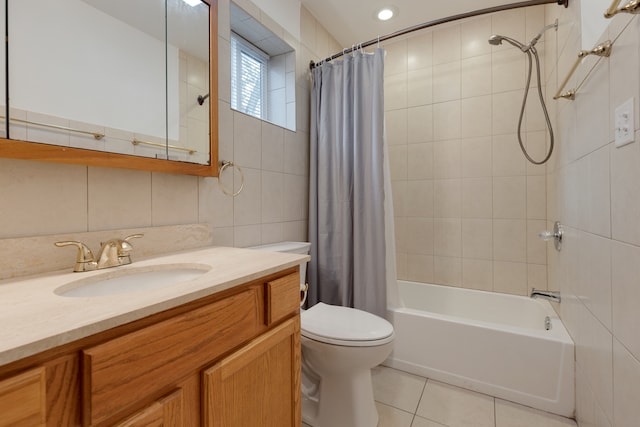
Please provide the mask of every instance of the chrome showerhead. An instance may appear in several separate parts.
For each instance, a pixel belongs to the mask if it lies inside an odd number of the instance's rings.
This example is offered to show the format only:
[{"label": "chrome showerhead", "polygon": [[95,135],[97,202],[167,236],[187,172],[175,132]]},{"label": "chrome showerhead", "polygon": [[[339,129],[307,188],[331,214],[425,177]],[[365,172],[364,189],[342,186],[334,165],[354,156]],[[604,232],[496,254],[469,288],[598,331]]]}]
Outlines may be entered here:
[{"label": "chrome showerhead", "polygon": [[488,42],[492,45],[501,45],[503,40],[504,41],[505,41],[525,52],[529,49],[529,46],[525,46],[525,45],[509,37],[493,34],[488,40]]},{"label": "chrome showerhead", "polygon": [[501,45],[503,40],[502,36],[496,35],[491,35],[489,39],[488,40],[489,44],[494,45]]}]

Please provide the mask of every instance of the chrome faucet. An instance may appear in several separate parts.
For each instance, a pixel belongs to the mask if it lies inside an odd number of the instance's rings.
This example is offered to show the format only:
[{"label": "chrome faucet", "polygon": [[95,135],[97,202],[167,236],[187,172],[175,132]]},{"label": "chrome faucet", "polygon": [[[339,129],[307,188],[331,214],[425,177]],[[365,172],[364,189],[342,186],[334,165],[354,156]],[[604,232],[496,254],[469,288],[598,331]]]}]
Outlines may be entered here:
[{"label": "chrome faucet", "polygon": [[533,298],[540,297],[560,304],[561,300],[560,292],[556,291],[552,291],[538,290],[534,288],[533,287],[530,297]]},{"label": "chrome faucet", "polygon": [[129,241],[130,239],[143,237],[143,234],[134,234],[122,239],[116,238],[101,243],[101,248],[97,258],[97,262],[92,252],[84,243],[77,241],[66,241],[56,242],[55,246],[59,247],[70,246],[76,246],[78,249],[76,261],[73,272],[79,272],[90,271],[130,264],[131,262],[130,253],[133,248]]}]

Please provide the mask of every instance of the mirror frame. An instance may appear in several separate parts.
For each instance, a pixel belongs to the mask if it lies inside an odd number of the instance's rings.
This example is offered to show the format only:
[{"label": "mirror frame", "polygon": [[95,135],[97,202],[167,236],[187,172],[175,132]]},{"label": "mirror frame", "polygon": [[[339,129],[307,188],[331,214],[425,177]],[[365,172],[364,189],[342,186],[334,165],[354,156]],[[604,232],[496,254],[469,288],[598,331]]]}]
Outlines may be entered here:
[{"label": "mirror frame", "polygon": [[218,162],[218,18],[218,0],[200,0],[209,6],[210,38],[210,64],[209,68],[210,80],[210,164],[206,165],[179,161],[149,158],[130,155],[38,143],[0,138],[0,158],[6,158],[102,167],[132,169],[146,171],[202,176],[218,176],[219,167]]}]

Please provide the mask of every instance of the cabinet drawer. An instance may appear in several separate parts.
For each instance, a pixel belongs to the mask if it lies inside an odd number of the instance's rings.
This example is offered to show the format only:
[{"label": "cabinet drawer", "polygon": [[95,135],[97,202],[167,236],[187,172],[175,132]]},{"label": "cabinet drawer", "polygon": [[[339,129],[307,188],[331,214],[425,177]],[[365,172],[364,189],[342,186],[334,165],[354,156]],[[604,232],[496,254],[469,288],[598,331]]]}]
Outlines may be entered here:
[{"label": "cabinet drawer", "polygon": [[300,306],[300,277],[298,273],[294,273],[266,283],[267,293],[267,325],[274,323],[299,310]]},{"label": "cabinet drawer", "polygon": [[0,427],[9,426],[25,425],[34,426],[45,426],[46,422],[46,404],[45,391],[46,387],[45,372],[45,368],[37,368],[0,382]]},{"label": "cabinet drawer", "polygon": [[196,366],[203,366],[215,358],[255,336],[260,330],[263,317],[262,294],[259,287],[252,287],[245,291],[208,305],[174,317],[83,351],[83,422],[85,426],[98,423],[121,412],[126,413],[128,406],[137,405],[188,375]]}]

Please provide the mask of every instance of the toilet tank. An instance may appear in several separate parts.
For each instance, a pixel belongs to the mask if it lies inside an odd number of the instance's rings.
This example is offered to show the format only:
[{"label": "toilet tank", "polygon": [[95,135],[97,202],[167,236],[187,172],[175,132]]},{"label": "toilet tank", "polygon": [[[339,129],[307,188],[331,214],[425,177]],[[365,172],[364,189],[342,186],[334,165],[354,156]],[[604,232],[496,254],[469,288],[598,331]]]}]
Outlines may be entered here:
[{"label": "toilet tank", "polygon": [[[251,247],[247,249],[266,250],[264,251],[280,252],[302,254],[309,254],[310,248],[310,242],[295,242],[287,241],[285,242],[281,242]],[[305,286],[306,270],[306,262],[300,264],[300,285]]]}]

